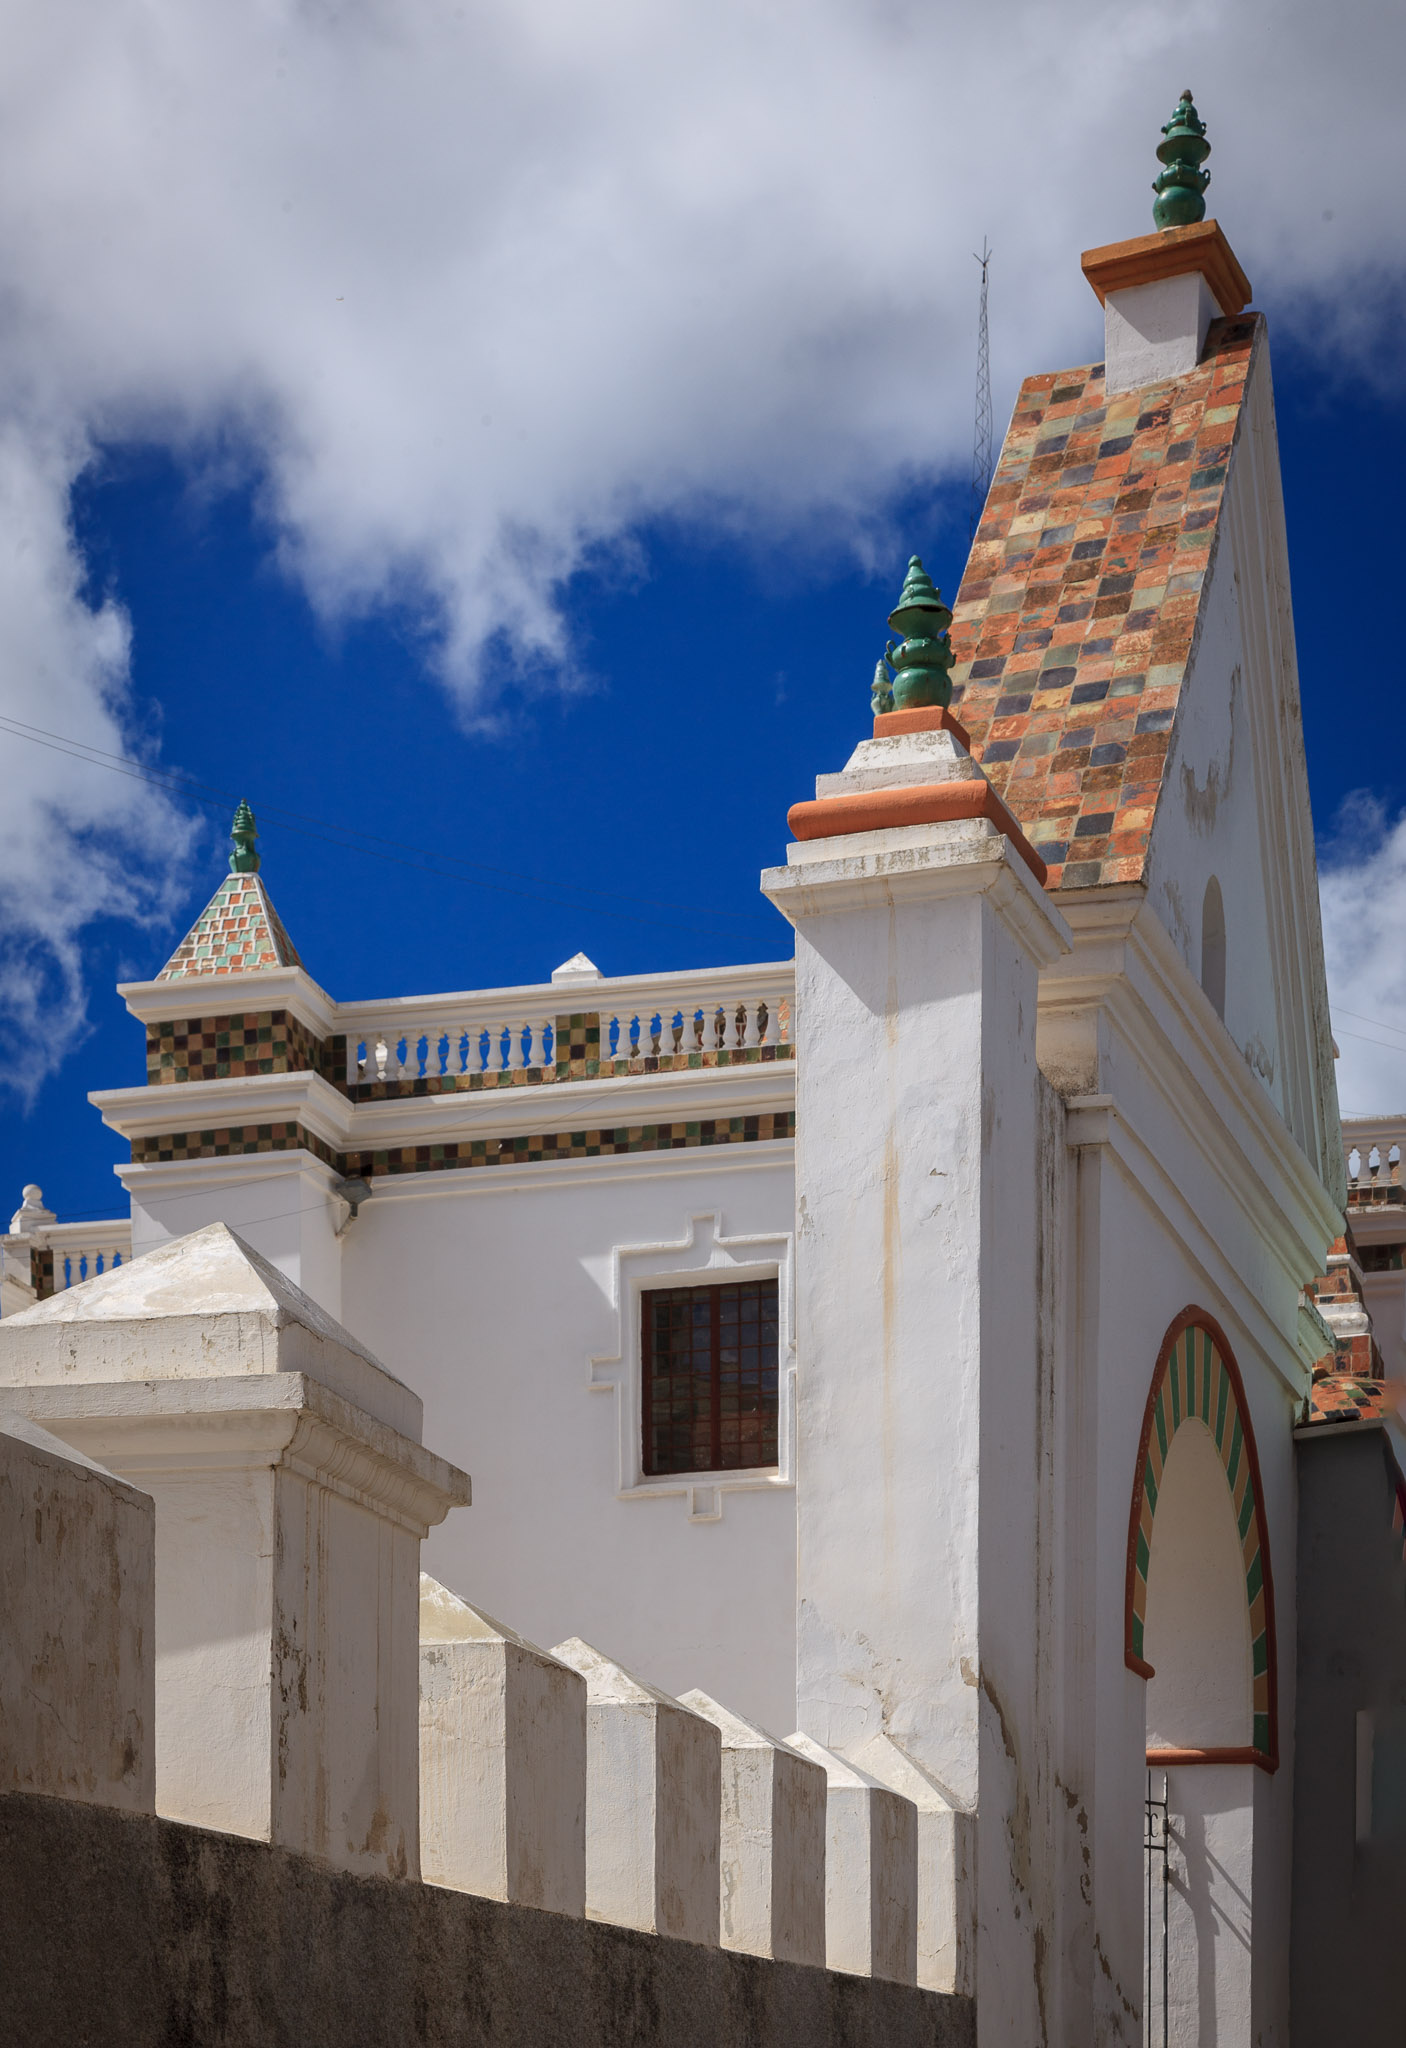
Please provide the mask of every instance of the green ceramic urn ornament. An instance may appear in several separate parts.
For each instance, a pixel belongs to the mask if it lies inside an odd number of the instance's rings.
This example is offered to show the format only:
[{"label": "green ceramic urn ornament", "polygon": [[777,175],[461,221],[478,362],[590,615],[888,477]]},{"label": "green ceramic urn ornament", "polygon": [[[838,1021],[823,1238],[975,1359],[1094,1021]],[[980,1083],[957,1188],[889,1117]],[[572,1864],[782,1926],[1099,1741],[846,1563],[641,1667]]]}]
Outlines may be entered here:
[{"label": "green ceramic urn ornament", "polygon": [[255,817],[247,803],[241,800],[234,816],[230,834],[235,849],[228,858],[231,873],[246,873],[259,872],[260,858],[257,849],[257,837]]},{"label": "green ceramic urn ornament", "polygon": [[892,681],[886,659],[882,656],[876,664],[871,689],[871,707],[875,717],[893,711],[894,703]]},{"label": "green ceramic urn ornament", "polygon": [[890,650],[888,659],[893,669],[892,702],[894,710],[945,707],[950,703],[952,686],[950,676],[954,655],[946,634],[953,616],[923,568],[921,561],[916,555],[910,560],[899,603],[888,619],[889,627],[904,638]]},{"label": "green ceramic urn ornament", "polygon": [[1201,167],[1212,149],[1189,90],[1184,91],[1171,119],[1162,129],[1163,140],[1155,151],[1164,168],[1154,182],[1154,221],[1159,230],[1199,223],[1205,217],[1206,207],[1204,196],[1211,175]]}]

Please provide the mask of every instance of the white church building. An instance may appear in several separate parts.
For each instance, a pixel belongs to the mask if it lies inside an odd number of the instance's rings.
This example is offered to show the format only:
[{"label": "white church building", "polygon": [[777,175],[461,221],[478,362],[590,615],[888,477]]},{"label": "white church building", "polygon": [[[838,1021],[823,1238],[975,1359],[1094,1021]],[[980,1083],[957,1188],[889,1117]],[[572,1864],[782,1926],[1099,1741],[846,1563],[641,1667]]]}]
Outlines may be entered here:
[{"label": "white church building", "polygon": [[[901,1795],[911,1926],[846,1963],[834,1866],[827,1905],[830,1963],[973,1998],[980,2044],[1311,2044],[1294,2020],[1300,1462],[1368,1429],[1392,1459],[1399,1425],[1382,1399],[1335,1432],[1312,1397],[1339,1340],[1368,1329],[1360,1286],[1333,1320],[1329,1252],[1352,1271],[1266,325],[1220,226],[1196,219],[1083,256],[1105,323],[1104,360],[1025,379],[951,611],[913,560],[895,613],[889,667],[855,679],[855,742],[756,846],[760,888],[794,929],[794,959],[617,979],[579,955],[530,985],[368,999],[319,984],[317,933],[284,930],[244,807],[227,879],[161,971],[120,991],[147,1040],[147,1085],[94,1091],[94,1109],[132,1148],[118,1173],[131,1212],[109,1226],[57,1225],[31,1189],[6,1241],[0,1399],[156,1498],[156,1810],[258,1834],[163,1796],[161,1728],[193,1638],[162,1582],[203,1597],[162,1531],[173,1451],[145,1465],[97,1394],[141,1365],[85,1365],[103,1327],[239,1308],[238,1286],[203,1303],[182,1239],[222,1224],[292,1287],[269,1328],[316,1312],[423,1403],[425,1571],[535,1645],[588,1645],[670,1700],[693,1689],[826,1764],[831,1810],[850,1780]],[[1361,1845],[1363,1696],[1324,1826]],[[1370,1275],[1399,1324],[1401,1295],[1388,1257]]]}]

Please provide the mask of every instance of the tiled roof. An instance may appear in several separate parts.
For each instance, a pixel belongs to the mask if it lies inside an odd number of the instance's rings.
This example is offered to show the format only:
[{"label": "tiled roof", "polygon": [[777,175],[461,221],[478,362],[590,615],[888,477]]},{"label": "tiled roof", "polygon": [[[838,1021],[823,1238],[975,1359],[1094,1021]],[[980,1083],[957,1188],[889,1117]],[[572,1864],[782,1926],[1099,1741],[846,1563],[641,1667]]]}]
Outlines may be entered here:
[{"label": "tiled roof", "polygon": [[207,975],[226,975],[266,968],[302,965],[258,874],[246,872],[229,874],[198,920],[156,979],[163,981]]},{"label": "tiled roof", "polygon": [[1396,1405],[1388,1399],[1385,1383],[1380,1380],[1339,1373],[1319,1373],[1315,1371],[1305,1423],[1324,1424],[1362,1420],[1378,1420]]},{"label": "tiled roof", "polygon": [[974,754],[1047,864],[1051,889],[1140,879],[1181,686],[1191,648],[1259,318],[1250,316],[1212,323],[1202,364],[1184,378],[1105,398],[1102,364],[1033,377],[1023,383],[954,610],[954,704],[971,735]]}]

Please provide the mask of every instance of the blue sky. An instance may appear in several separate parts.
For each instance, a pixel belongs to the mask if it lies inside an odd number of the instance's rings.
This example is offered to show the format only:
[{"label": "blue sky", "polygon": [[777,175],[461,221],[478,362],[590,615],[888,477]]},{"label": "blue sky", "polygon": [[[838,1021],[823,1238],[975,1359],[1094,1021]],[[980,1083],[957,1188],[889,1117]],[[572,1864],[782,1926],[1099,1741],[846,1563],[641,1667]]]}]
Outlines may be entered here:
[{"label": "blue sky", "polygon": [[[129,608],[138,694],[160,718],[162,762],[202,782],[390,842],[395,861],[353,853],[265,818],[263,874],[311,972],[337,997],[394,994],[536,980],[580,947],[608,973],[788,955],[788,931],[756,890],[757,871],[785,845],[784,812],[821,768],[838,766],[866,724],[868,681],[911,542],[951,594],[965,554],[967,494],[960,480],[892,503],[892,555],[871,577],[823,543],[761,550],[702,528],[645,528],[631,575],[573,577],[562,604],[582,678],[573,691],[508,692],[489,729],[467,725],[444,694],[428,688],[414,618],[394,614],[334,631],[317,622],[299,588],[277,569],[247,488],[213,498],[159,450],[108,451],[78,492],[78,528],[94,585]],[[1406,412],[1392,398],[1326,372],[1303,347],[1283,347],[1275,371],[1315,817],[1329,838],[1342,803],[1366,787],[1391,815],[1406,810],[1406,759],[1401,746],[1401,663],[1390,603],[1402,538],[1395,480],[1406,462]],[[12,1101],[0,1122],[7,1188],[38,1177],[61,1216],[113,1213],[119,1144],[84,1101],[86,1089],[140,1081],[144,1037],[111,988],[156,971],[225,871],[227,804],[215,798],[181,878],[180,909],[168,924],[145,931],[100,918],[84,934],[92,1029],[27,1107]],[[436,874],[414,849],[447,858]]]},{"label": "blue sky", "polygon": [[[1273,334],[1303,683],[1347,1108],[1406,1104],[1406,821],[1392,608],[1398,580],[1406,232],[1399,205],[1406,12],[1384,0],[1190,0],[1173,14],[1140,1],[722,0],[661,10],[649,0],[266,0],[241,11],[163,0],[0,2],[0,777],[0,1162],[14,1190],[36,1178],[65,1216],[112,1210],[116,1150],[83,1097],[141,1075],[141,1035],[110,991],[159,967],[219,879],[232,797],[259,811],[268,883],[312,971],[335,996],[366,996],[534,979],[580,947],[613,972],[788,951],[755,875],[783,846],[785,809],[862,731],[874,658],[910,551],[953,592],[966,542],[977,277],[970,251],[992,244],[992,374],[999,425],[1022,374],[1097,358],[1102,330],[1078,251],[1148,229],[1157,131],[1190,78],[1211,132],[1211,204],[1252,279]],[[169,790],[33,740],[35,729],[184,778]],[[1303,79],[1313,79],[1311,174],[1299,163]],[[189,782],[226,792],[204,810]]]}]

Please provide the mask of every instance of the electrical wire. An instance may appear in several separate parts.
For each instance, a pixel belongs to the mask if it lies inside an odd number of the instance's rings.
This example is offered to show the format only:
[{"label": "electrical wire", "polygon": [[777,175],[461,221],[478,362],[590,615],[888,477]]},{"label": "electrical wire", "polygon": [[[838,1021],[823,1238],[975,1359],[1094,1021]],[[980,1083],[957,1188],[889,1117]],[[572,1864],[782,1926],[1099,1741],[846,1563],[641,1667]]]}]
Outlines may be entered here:
[{"label": "electrical wire", "polygon": [[[600,899],[585,907],[597,914],[645,926],[684,930],[715,939],[722,935],[671,920],[645,917],[601,907],[608,903],[626,903],[707,918],[726,924],[752,926],[754,917],[670,900],[628,896],[575,884],[569,889],[542,877],[365,833],[261,801],[257,811],[284,829],[338,848],[525,900],[543,901],[561,909],[579,910],[582,906],[572,898]],[[211,809],[241,801],[232,792],[171,770],[162,770],[0,714],[0,731],[89,765],[138,780]],[[521,889],[481,878],[491,874],[534,886]]]}]

